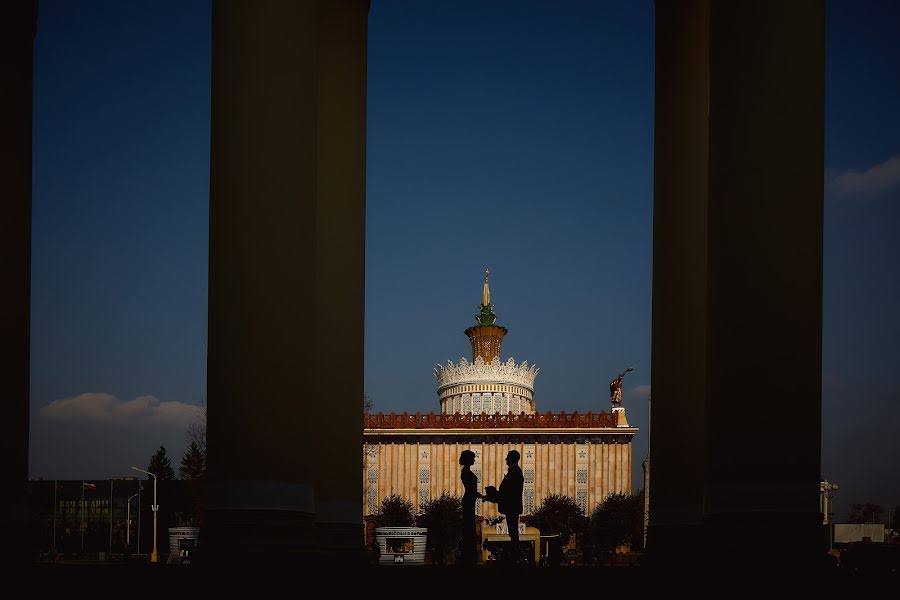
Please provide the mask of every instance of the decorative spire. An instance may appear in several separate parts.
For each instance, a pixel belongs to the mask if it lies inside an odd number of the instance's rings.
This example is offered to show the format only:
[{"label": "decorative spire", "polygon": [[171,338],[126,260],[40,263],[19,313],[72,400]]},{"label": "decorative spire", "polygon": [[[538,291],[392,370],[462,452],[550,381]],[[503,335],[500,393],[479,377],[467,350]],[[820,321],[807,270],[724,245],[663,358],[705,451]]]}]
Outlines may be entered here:
[{"label": "decorative spire", "polygon": [[508,331],[505,327],[494,325],[497,317],[494,313],[490,298],[489,279],[489,270],[486,268],[480,312],[475,318],[477,324],[465,330],[465,334],[469,337],[473,351],[472,362],[480,358],[486,363],[490,363],[495,360],[499,360],[501,342]]},{"label": "decorative spire", "polygon": [[479,326],[492,325],[496,319],[496,316],[493,312],[492,305],[490,301],[489,276],[489,269],[485,269],[485,278],[483,290],[482,304],[480,306],[480,314],[475,317]]}]

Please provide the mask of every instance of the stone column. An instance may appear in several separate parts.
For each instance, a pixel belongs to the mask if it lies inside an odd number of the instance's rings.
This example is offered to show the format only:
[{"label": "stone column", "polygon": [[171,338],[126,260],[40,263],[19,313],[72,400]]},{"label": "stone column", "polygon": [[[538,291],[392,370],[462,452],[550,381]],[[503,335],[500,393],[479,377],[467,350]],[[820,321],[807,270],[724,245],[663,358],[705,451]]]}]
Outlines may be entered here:
[{"label": "stone column", "polygon": [[287,555],[314,556],[363,547],[357,475],[361,467],[362,339],[363,278],[365,41],[367,2],[300,3],[278,0],[264,4],[221,1],[213,6],[210,217],[209,357],[208,362],[210,489],[206,548],[223,556]]},{"label": "stone column", "polygon": [[[815,558],[818,542],[817,505],[820,453],[824,47],[824,3],[818,0],[786,3],[765,0],[751,3],[657,2],[656,152],[655,159],[652,453],[654,460],[649,539],[650,555],[665,554],[669,559],[700,554],[685,551],[702,521],[707,560],[741,564],[763,546],[770,562],[792,562]],[[759,452],[759,425],[765,424],[766,451]]]},{"label": "stone column", "polygon": [[434,438],[431,447],[432,480],[431,491],[431,498],[439,496],[442,492],[443,474],[443,454],[440,445],[434,441],[440,438]]},{"label": "stone column", "polygon": [[376,511],[383,498],[389,495],[390,454],[390,446],[387,444],[379,443],[378,463],[379,467],[378,478],[378,493],[376,501]]},{"label": "stone column", "polygon": [[601,501],[612,492],[609,479],[609,448],[608,437],[601,444],[599,453],[600,457],[601,479]]},{"label": "stone column", "polygon": [[0,472],[5,491],[0,500],[0,524],[9,537],[2,554],[4,562],[16,563],[31,560],[32,554],[23,516],[28,514],[25,506],[28,475],[30,378],[30,312],[32,161],[32,81],[33,43],[36,31],[37,2],[25,0],[6,4],[0,10],[0,151],[0,277],[0,366],[0,384],[3,390],[4,415],[0,422],[0,447],[4,458]]},{"label": "stone column", "polygon": [[392,479],[392,494],[403,495],[403,481],[405,466],[403,452],[401,443],[398,442],[393,444],[392,465],[393,476]]},{"label": "stone column", "polygon": [[408,487],[410,498],[414,505],[418,507],[418,466],[417,449],[415,443],[409,443],[406,447],[409,463],[409,480]]},{"label": "stone column", "polygon": [[651,350],[653,407],[650,428],[654,467],[654,493],[651,498],[648,552],[674,558],[698,556],[702,515],[704,465],[706,326],[706,244],[708,152],[707,104],[708,100],[709,4],[707,0],[657,0],[656,5],[656,52],[655,101],[652,346]]},{"label": "stone column", "polygon": [[[822,287],[824,152],[824,1],[808,0],[786,3],[770,0],[748,3],[714,2],[710,11],[709,163],[707,351],[707,466],[704,502],[711,556],[718,557],[724,548],[734,557],[748,557],[765,544],[769,560],[797,561],[814,558],[819,548],[818,490],[820,478]],[[759,423],[765,422],[765,448],[760,452]]]},{"label": "stone column", "polygon": [[643,542],[645,549],[647,544],[647,537],[649,524],[650,504],[650,458],[648,455],[642,463],[643,473],[643,489],[644,493],[643,518],[642,524],[643,532]]},{"label": "stone column", "polygon": [[341,424],[322,428],[313,465],[316,496],[316,519],[320,529],[328,529],[327,539],[342,538],[341,545],[352,544],[361,525],[358,520],[359,491],[344,474],[360,467],[361,429],[356,426],[364,393],[365,222],[367,36],[368,0],[319,0],[318,7],[316,158],[315,287],[315,371],[313,375],[313,412],[321,423]]},{"label": "stone column", "polygon": [[632,445],[629,439],[622,447],[623,466],[622,473],[623,492],[628,495],[630,495],[632,491],[632,466],[631,462],[632,454]]}]

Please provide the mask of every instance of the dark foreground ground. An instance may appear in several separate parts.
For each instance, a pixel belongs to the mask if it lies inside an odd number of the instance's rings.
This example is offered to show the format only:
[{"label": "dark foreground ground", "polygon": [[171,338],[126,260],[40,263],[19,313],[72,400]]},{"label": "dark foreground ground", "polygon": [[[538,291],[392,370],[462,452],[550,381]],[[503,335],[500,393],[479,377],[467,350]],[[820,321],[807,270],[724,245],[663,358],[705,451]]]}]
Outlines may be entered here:
[{"label": "dark foreground ground", "polygon": [[309,598],[382,598],[418,600],[451,597],[486,600],[505,598],[569,598],[573,592],[588,592],[594,597],[630,598],[634,594],[661,593],[668,597],[680,597],[682,593],[731,597],[751,594],[765,599],[786,597],[807,598],[816,593],[827,597],[857,597],[863,589],[896,591],[900,582],[900,574],[888,572],[863,573],[834,569],[796,570],[788,568],[706,568],[701,565],[671,569],[638,567],[626,568],[515,568],[483,567],[467,570],[454,567],[353,565],[333,563],[198,565],[156,565],[128,563],[56,564],[24,567],[14,574],[26,581],[23,593],[30,588],[41,598],[49,594],[64,598],[101,597],[109,598],[160,597],[195,598],[249,596],[250,600],[272,597]]}]

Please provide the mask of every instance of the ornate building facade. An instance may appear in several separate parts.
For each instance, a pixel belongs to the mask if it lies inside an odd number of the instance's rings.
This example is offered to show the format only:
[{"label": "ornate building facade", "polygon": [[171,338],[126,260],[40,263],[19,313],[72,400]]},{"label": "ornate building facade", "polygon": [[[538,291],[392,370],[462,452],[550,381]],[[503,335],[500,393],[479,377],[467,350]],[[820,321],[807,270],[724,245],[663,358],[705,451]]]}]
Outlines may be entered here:
[{"label": "ornate building facade", "polygon": [[[558,494],[573,497],[586,515],[611,492],[631,493],[632,441],[638,429],[628,426],[622,406],[614,407],[612,413],[538,413],[533,389],[539,369],[525,361],[518,365],[513,358],[501,361],[500,348],[508,329],[496,324],[486,271],[480,314],[476,316],[477,324],[464,330],[472,346],[472,362],[463,357],[457,364],[450,361],[434,370],[440,406],[440,413],[367,414],[364,432],[364,515],[375,514],[382,498],[398,493],[417,507],[446,491],[461,496],[463,492],[458,461],[461,451],[472,450],[477,458],[471,470],[478,476],[480,490],[489,485],[498,486],[506,471],[505,458],[508,451],[518,450],[525,479],[523,504],[528,515],[549,495]],[[477,502],[476,513],[489,518],[497,515],[496,504]]]}]

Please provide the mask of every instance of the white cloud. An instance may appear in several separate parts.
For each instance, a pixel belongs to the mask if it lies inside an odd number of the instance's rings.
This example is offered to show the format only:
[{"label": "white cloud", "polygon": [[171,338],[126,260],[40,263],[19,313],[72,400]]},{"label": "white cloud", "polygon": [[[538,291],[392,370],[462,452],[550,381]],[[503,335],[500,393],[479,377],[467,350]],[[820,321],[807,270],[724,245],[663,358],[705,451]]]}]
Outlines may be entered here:
[{"label": "white cloud", "polygon": [[876,195],[889,190],[900,185],[900,156],[895,156],[862,172],[853,170],[835,174],[828,169],[827,173],[827,190],[835,196],[842,198],[865,197]]},{"label": "white cloud", "polygon": [[632,399],[636,399],[645,400],[650,396],[651,388],[650,384],[643,384],[625,390],[623,395],[627,398]]},{"label": "white cloud", "polygon": [[166,426],[183,428],[199,420],[200,413],[198,406],[175,401],[163,402],[153,396],[141,396],[129,401],[123,401],[110,394],[89,392],[54,401],[40,409],[39,414],[45,418],[59,421],[101,423],[111,425],[140,427],[151,426]]}]

